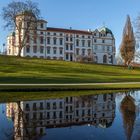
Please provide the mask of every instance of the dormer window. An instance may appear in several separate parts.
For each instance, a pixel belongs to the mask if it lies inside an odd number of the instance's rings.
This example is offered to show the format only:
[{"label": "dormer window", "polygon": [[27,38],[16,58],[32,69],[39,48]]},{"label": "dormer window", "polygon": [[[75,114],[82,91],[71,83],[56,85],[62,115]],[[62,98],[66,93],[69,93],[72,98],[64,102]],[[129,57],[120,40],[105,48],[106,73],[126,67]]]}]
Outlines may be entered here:
[{"label": "dormer window", "polygon": [[42,22],[40,25],[41,28],[44,28],[44,24]]},{"label": "dormer window", "polygon": [[94,36],[96,36],[96,33],[94,33]]}]

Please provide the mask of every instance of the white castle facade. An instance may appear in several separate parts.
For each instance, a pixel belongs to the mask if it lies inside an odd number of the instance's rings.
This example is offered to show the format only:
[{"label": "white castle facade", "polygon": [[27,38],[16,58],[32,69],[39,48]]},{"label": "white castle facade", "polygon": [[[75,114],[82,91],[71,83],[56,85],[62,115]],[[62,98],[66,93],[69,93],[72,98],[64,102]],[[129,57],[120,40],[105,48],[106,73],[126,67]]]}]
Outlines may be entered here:
[{"label": "white castle facade", "polygon": [[[74,61],[79,61],[83,60],[90,61],[97,63],[111,64],[115,64],[116,63],[115,56],[115,39],[113,34],[111,30],[105,27],[93,31],[91,30],[83,31],[85,30],[75,30],[71,28],[67,29],[60,28],[56,28],[48,27],[47,25],[47,21],[43,20],[38,20],[37,22],[37,26],[34,31],[31,30],[27,36],[25,42],[25,47],[22,49],[21,54],[22,57],[32,57],[36,58],[53,59],[57,60]],[[7,55],[18,55],[18,45],[19,47],[18,34],[16,30],[13,33],[7,37]],[[24,29],[28,26],[28,22],[24,21],[23,25],[22,23],[23,28],[21,32],[24,37],[25,33]],[[21,17],[21,15],[16,17],[18,18],[17,19]]]}]

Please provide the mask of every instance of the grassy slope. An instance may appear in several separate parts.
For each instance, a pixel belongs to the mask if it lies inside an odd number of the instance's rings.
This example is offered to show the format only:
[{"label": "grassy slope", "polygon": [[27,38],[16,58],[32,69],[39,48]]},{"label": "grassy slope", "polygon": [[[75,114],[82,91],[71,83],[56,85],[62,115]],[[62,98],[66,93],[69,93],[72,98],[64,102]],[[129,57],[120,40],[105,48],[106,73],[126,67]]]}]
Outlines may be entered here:
[{"label": "grassy slope", "polygon": [[80,83],[109,82],[131,82],[135,81],[140,82],[140,69],[138,68],[133,69],[135,70],[128,70],[127,68],[116,66],[99,65],[95,64],[83,64],[71,62],[57,61],[50,60],[36,59],[18,58],[14,57],[0,56],[0,83]]}]

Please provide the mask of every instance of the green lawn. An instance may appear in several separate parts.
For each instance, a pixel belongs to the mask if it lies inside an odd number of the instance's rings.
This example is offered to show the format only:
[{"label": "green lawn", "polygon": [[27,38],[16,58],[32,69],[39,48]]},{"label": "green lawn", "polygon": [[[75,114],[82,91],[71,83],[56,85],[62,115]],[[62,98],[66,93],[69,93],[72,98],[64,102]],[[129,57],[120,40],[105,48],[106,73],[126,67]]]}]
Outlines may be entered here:
[{"label": "green lawn", "polygon": [[0,56],[0,83],[86,83],[107,82],[140,82],[140,69],[138,68],[133,69],[135,70],[129,70],[126,68],[118,66],[101,65],[95,64],[85,64],[72,62],[58,61],[51,60],[22,58],[5,56]]}]

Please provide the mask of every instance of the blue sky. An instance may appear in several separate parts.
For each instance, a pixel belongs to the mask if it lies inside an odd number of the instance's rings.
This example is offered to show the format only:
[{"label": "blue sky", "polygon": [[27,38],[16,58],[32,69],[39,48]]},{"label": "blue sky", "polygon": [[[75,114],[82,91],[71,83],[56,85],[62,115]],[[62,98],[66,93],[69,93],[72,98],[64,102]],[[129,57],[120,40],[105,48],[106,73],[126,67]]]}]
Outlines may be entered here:
[{"label": "blue sky", "polygon": [[[122,35],[122,31],[126,20],[126,15],[129,14],[131,18],[132,21],[134,21],[140,12],[140,0],[33,0],[31,1],[37,2],[41,11],[41,16],[48,21],[48,26],[55,27],[67,28],[71,27],[74,29],[81,29],[83,30],[100,28],[104,25],[111,29],[114,34],[116,41],[116,47],[118,48],[120,44]],[[2,44],[6,42],[6,36],[8,35],[9,31],[4,29],[3,27],[4,23],[1,17],[0,18],[0,46],[2,46]],[[1,12],[3,6],[5,6],[10,2],[13,0],[1,0],[0,3],[0,10]],[[20,0],[23,1],[25,0]]]}]

